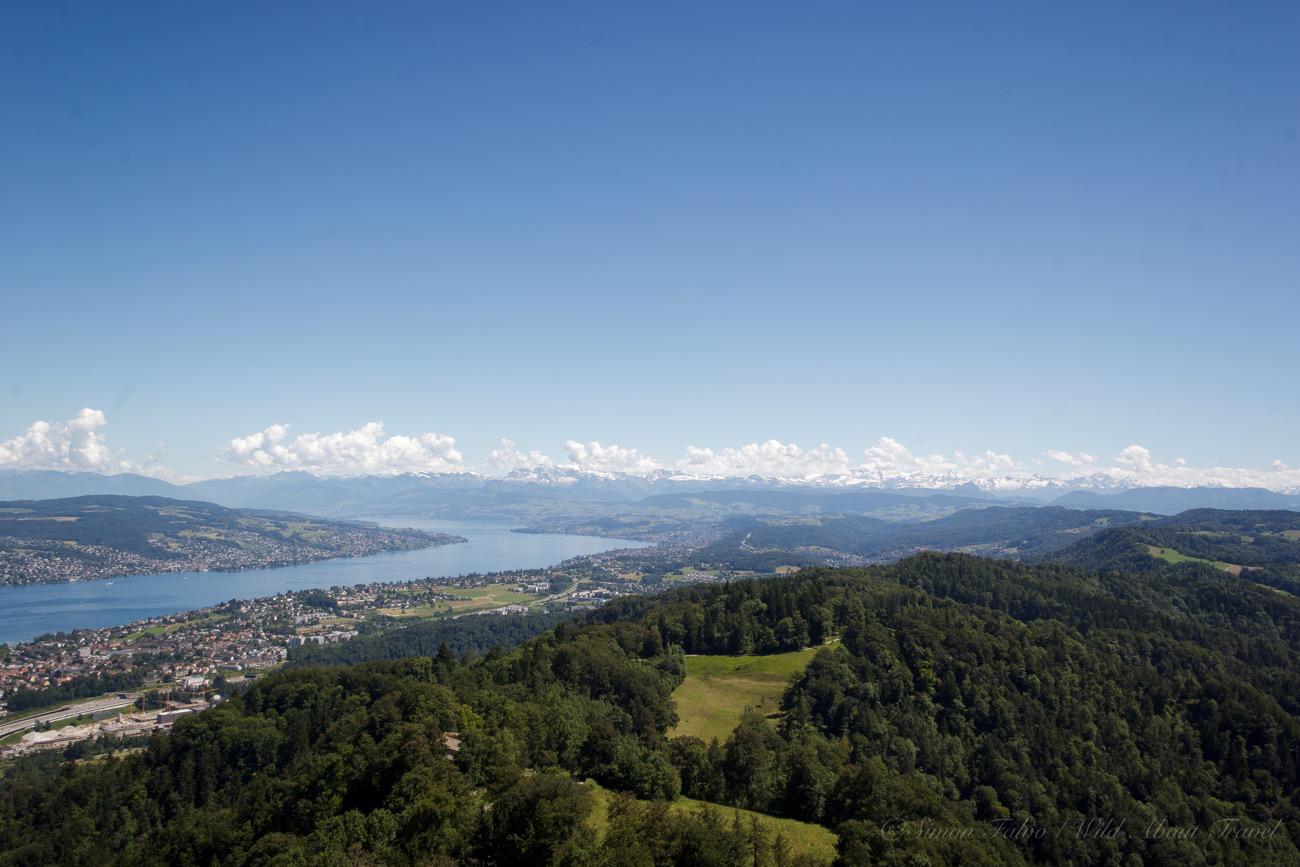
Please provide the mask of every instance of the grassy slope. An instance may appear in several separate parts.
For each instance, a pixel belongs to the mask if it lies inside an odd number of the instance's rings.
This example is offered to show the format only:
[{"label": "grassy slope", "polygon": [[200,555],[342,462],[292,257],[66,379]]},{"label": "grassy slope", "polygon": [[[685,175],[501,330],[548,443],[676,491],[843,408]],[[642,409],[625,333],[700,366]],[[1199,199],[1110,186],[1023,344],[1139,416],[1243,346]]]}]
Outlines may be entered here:
[{"label": "grassy slope", "polygon": [[[716,810],[721,820],[730,823],[738,812],[746,827],[754,817],[772,838],[778,833],[783,833],[790,846],[790,854],[795,857],[805,854],[819,862],[828,864],[835,859],[837,838],[834,832],[822,826],[792,819],[778,818],[755,812],[682,797],[668,805],[671,811],[696,811],[707,808]],[[589,779],[585,784],[595,794],[595,802],[589,821],[602,837],[608,827],[608,811],[611,792]]]},{"label": "grassy slope", "polygon": [[1213,561],[1184,555],[1172,548],[1162,548],[1157,546],[1147,545],[1149,555],[1173,564],[1184,562],[1196,562],[1207,563],[1219,569],[1238,576],[1242,571],[1242,566],[1219,561]]},{"label": "grassy slope", "polygon": [[713,739],[726,740],[738,723],[745,709],[751,707],[768,716],[778,712],[780,699],[791,677],[804,669],[819,648],[808,648],[799,651],[761,656],[687,656],[686,661],[687,678],[673,693],[680,721],[669,736],[695,736],[707,741]]}]

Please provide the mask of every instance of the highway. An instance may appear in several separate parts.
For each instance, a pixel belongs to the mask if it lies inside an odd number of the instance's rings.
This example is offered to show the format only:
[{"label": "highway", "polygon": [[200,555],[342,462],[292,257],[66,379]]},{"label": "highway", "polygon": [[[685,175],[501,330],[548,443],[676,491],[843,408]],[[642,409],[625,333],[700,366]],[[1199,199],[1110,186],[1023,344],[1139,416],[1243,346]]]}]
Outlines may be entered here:
[{"label": "highway", "polygon": [[58,709],[18,719],[0,718],[0,739],[16,732],[32,728],[41,723],[62,721],[85,714],[89,715],[103,711],[113,710],[133,705],[137,696],[131,693],[127,698],[103,697],[70,704]]}]

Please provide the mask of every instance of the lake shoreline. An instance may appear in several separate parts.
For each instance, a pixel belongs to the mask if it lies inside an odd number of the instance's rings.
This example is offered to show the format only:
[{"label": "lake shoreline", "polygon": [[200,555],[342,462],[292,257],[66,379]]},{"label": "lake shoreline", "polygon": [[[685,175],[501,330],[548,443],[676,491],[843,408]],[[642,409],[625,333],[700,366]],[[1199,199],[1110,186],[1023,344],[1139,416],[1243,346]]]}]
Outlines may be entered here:
[{"label": "lake shoreline", "polygon": [[0,588],[15,587],[27,587],[45,585],[85,584],[139,577],[159,576],[183,573],[198,574],[212,574],[253,572],[279,569],[337,560],[361,559],[405,551],[415,551],[469,542],[465,537],[442,534],[424,545],[373,552],[332,554],[320,557],[291,561],[269,562],[263,565],[254,566],[218,567],[198,569],[179,568],[140,572],[112,573],[87,578],[58,579],[0,584]]},{"label": "lake shoreline", "polygon": [[88,581],[0,586],[0,643],[28,642],[41,635],[114,627],[211,607],[232,600],[256,600],[296,590],[348,587],[379,581],[409,581],[550,567],[576,557],[622,548],[646,548],[648,543],[591,536],[516,533],[517,527],[502,523],[445,521],[388,516],[367,518],[385,525],[437,531],[465,538],[466,542],[354,557],[342,557],[285,566],[226,571],[154,573]]}]

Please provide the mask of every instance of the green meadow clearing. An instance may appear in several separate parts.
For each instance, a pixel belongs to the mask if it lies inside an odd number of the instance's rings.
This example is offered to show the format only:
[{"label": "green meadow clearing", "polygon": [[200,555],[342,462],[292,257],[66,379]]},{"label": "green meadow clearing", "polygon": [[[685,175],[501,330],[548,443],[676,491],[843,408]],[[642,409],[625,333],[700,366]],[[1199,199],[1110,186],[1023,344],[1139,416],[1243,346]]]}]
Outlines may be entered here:
[{"label": "green meadow clearing", "polygon": [[[829,864],[836,856],[837,835],[829,829],[816,824],[791,819],[779,818],[751,811],[684,797],[680,797],[667,805],[670,812],[697,812],[708,809],[715,812],[720,823],[727,823],[728,828],[738,814],[746,828],[755,818],[771,839],[782,833],[790,848],[789,854],[792,858],[807,857],[818,863]],[[585,784],[596,798],[588,821],[602,839],[608,827],[608,812],[613,793],[592,780],[587,780]]]},{"label": "green meadow clearing", "polygon": [[1195,562],[1206,563],[1234,575],[1239,575],[1243,570],[1242,566],[1219,561],[1213,561],[1184,555],[1174,549],[1148,545],[1147,550],[1150,555],[1174,564],[1185,562]]},{"label": "green meadow clearing", "polygon": [[768,717],[778,714],[780,700],[792,676],[802,671],[820,648],[813,647],[794,652],[756,656],[698,655],[686,656],[686,679],[672,692],[679,717],[679,724],[669,732],[669,737],[694,736],[708,741],[714,738],[724,742],[739,723],[745,708],[753,708]]}]

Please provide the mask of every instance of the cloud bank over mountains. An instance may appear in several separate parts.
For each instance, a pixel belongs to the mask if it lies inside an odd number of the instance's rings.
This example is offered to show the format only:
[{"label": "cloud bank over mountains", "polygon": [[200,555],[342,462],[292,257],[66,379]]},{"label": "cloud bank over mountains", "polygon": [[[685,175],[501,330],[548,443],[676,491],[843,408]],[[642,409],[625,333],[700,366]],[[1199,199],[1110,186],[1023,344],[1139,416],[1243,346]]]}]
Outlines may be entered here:
[{"label": "cloud bank over mountains", "polygon": [[[691,479],[762,478],[794,483],[902,487],[950,488],[970,484],[989,490],[1013,491],[1060,486],[1095,488],[1142,486],[1194,486],[1261,487],[1289,493],[1300,492],[1300,470],[1277,460],[1267,468],[1192,466],[1181,459],[1162,461],[1141,445],[1130,445],[1108,459],[1089,453],[1050,449],[1025,461],[997,451],[916,454],[896,439],[883,436],[857,453],[825,442],[810,448],[774,440],[717,448],[689,444],[678,458],[657,458],[629,445],[575,440],[565,441],[561,460],[503,437],[481,468],[468,465],[453,436],[445,433],[389,434],[381,421],[372,421],[350,431],[294,433],[287,424],[276,424],[231,440],[215,452],[218,460],[238,474],[301,471],[323,476],[469,473],[548,481],[570,481],[576,474]],[[130,471],[174,480],[178,476],[148,459],[134,464],[110,446],[103,430],[109,422],[102,411],[86,407],[70,420],[59,422],[36,421],[10,439],[0,441],[0,469],[82,471],[110,474]]]},{"label": "cloud bank over mountains", "polygon": [[369,422],[353,431],[324,434],[304,433],[290,439],[288,425],[274,424],[259,432],[233,439],[221,453],[222,459],[234,465],[258,470],[305,471],[321,475],[384,475],[408,472],[423,473],[457,472],[463,470],[463,456],[456,450],[454,437],[438,433],[422,433],[416,436],[386,435],[383,422]]},{"label": "cloud bank over mountains", "polygon": [[554,467],[553,461],[538,450],[520,451],[513,440],[502,437],[498,448],[490,452],[488,464],[491,471],[497,474],[504,474],[518,470],[549,469]]},{"label": "cloud bank over mountains", "polygon": [[22,433],[0,443],[0,468],[33,469],[98,472],[111,474],[136,469],[133,465],[122,459],[120,452],[110,449],[103,434],[98,431],[107,424],[105,414],[100,410],[84,408],[73,419],[63,422],[34,421]]},{"label": "cloud bank over mountains", "polygon": [[[489,475],[512,475],[543,480],[565,473],[712,479],[759,477],[794,482],[891,487],[955,487],[971,483],[986,489],[1012,491],[1063,484],[1091,488],[1170,485],[1177,486],[1263,487],[1286,492],[1300,491],[1300,470],[1277,461],[1267,468],[1189,466],[1182,458],[1162,463],[1143,445],[1130,445],[1107,461],[1091,453],[1048,450],[1026,462],[999,451],[917,454],[894,438],[882,437],[859,453],[825,443],[809,448],[773,439],[718,449],[690,444],[677,459],[656,459],[635,447],[597,441],[567,440],[559,461],[537,449],[522,449],[512,439],[502,438],[481,471]],[[471,472],[450,435],[436,433],[385,437],[383,423],[372,422],[354,431],[329,434],[304,434],[285,446],[287,426],[274,425],[261,432],[233,440],[222,454],[227,462],[256,470],[303,469],[323,475],[390,474],[404,472]]]}]

